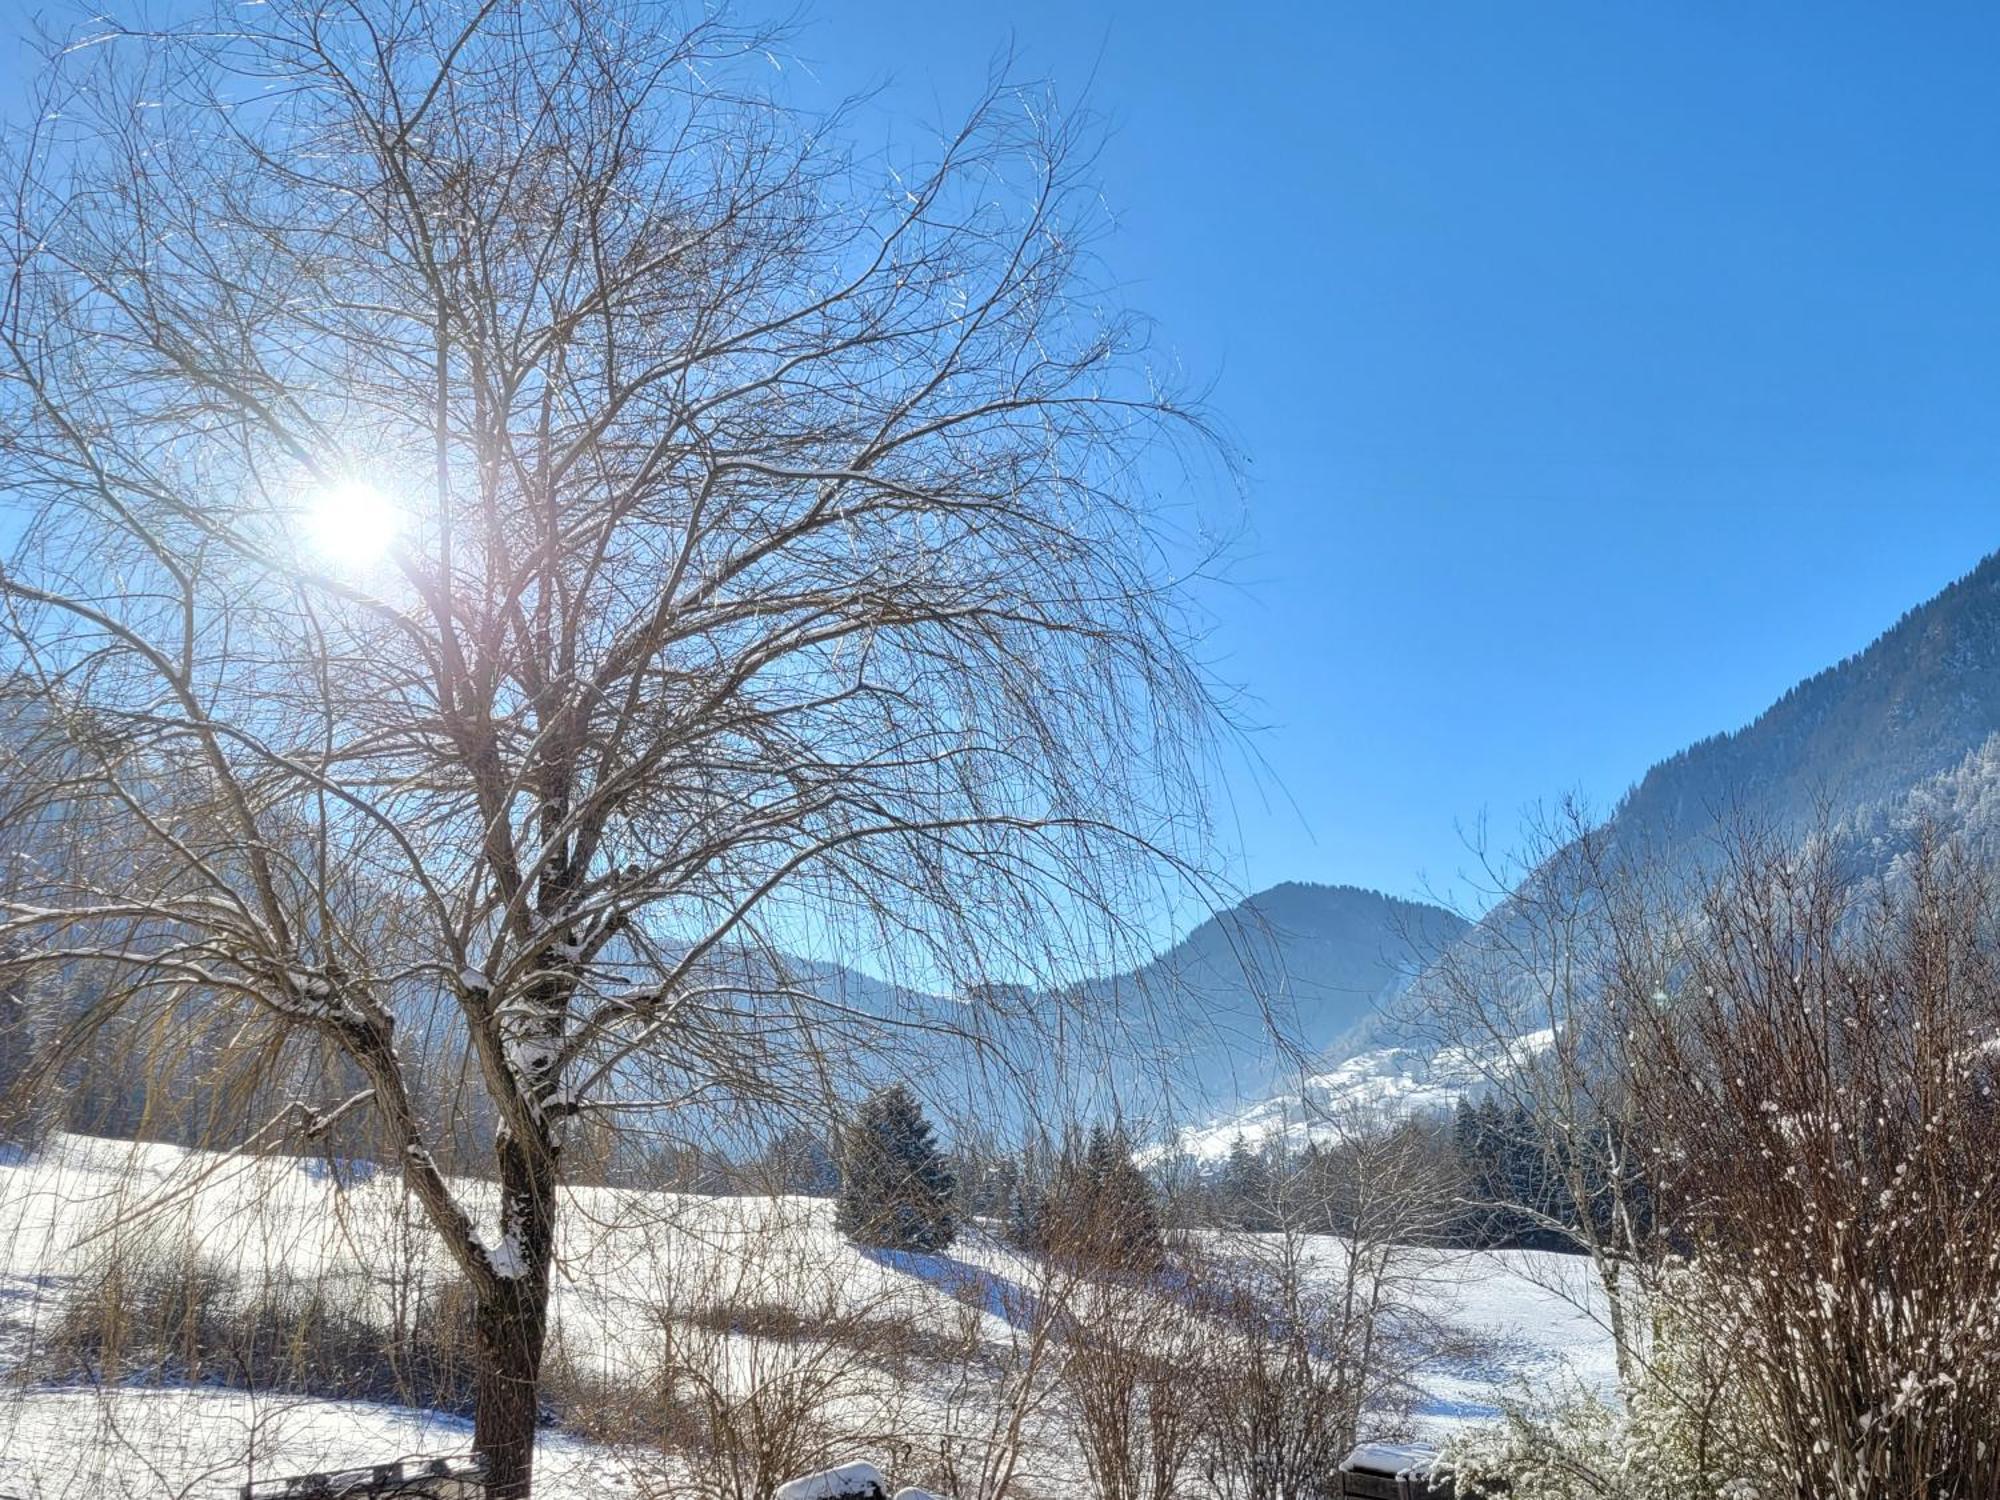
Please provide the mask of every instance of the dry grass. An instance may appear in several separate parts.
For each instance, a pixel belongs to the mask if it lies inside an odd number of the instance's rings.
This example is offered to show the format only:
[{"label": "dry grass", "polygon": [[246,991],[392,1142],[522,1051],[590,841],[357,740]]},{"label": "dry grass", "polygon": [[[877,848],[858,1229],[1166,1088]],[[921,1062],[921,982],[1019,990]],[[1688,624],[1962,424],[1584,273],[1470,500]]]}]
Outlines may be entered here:
[{"label": "dry grass", "polygon": [[320,1284],[277,1268],[249,1283],[228,1263],[205,1255],[187,1241],[136,1230],[122,1235],[77,1279],[52,1324],[29,1353],[28,1374],[57,1382],[219,1384],[243,1389],[395,1403],[463,1414],[472,1409],[471,1300],[464,1283],[450,1280],[416,1290],[410,1302],[411,1316],[393,1323],[335,1284]]}]

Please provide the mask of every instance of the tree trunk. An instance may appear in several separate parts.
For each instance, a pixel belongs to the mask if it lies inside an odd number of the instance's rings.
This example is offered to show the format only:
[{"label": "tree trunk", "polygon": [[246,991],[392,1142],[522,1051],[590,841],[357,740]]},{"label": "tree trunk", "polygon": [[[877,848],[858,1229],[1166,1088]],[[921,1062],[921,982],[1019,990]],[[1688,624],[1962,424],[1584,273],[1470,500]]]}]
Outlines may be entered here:
[{"label": "tree trunk", "polygon": [[502,1250],[494,1257],[501,1274],[491,1294],[478,1297],[475,1308],[476,1370],[474,1452],[484,1461],[489,1500],[527,1500],[531,1486],[541,1367],[546,1340],[555,1211],[553,1152],[525,1149],[504,1132],[498,1145],[502,1200]]}]

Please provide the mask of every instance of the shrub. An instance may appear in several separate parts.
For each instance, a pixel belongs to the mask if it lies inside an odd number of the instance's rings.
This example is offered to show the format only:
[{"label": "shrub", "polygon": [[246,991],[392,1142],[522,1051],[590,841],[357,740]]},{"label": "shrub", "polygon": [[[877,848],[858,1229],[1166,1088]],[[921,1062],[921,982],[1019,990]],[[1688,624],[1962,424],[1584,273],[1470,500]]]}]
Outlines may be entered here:
[{"label": "shrub", "polygon": [[2000,1494],[2000,1137],[2000,1052],[2000,884],[1989,866],[1924,840],[1884,886],[1858,888],[1845,877],[1831,845],[1747,847],[1713,884],[1664,984],[1637,975],[1618,998],[1633,1035],[1633,1091],[1660,1156],[1663,1200],[1696,1256],[1696,1270],[1675,1289],[1675,1315],[1699,1322],[1702,1345],[1726,1351],[1791,1492],[1844,1500],[1964,1500]]},{"label": "shrub", "polygon": [[120,1235],[73,1287],[32,1361],[44,1378],[148,1382],[193,1382],[330,1398],[384,1401],[468,1414],[473,1404],[470,1290],[456,1279],[419,1287],[414,1295],[414,1314],[394,1330],[339,1284],[315,1283],[279,1270],[247,1288],[232,1267],[183,1243],[131,1232]]},{"label": "shrub", "polygon": [[1445,1459],[1465,1500],[1504,1495],[1510,1500],[1683,1500],[1694,1495],[1732,1500],[1790,1500],[1796,1489],[1780,1482],[1777,1459],[1733,1347],[1713,1341],[1715,1326],[1707,1314],[1709,1291],[1694,1272],[1684,1268],[1665,1283],[1654,1305],[1653,1334],[1620,1409],[1582,1385],[1569,1386],[1535,1408],[1512,1406],[1497,1425],[1468,1427],[1447,1446]]},{"label": "shrub", "polygon": [[1195,1314],[1144,1289],[1113,1283],[1079,1285],[1060,1371],[1072,1435],[1096,1500],[1171,1500],[1180,1493],[1204,1435],[1205,1413],[1212,1403],[1210,1364],[1206,1358],[1213,1331]]}]

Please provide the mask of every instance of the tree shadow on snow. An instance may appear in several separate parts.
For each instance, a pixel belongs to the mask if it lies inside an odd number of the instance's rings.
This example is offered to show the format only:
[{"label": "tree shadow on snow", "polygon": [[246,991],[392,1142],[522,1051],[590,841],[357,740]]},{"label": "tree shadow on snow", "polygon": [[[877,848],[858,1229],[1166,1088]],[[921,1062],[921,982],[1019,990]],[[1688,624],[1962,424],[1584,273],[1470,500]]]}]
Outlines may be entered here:
[{"label": "tree shadow on snow", "polygon": [[922,1281],[950,1297],[1006,1321],[1016,1331],[1026,1332],[1033,1324],[1039,1311],[1036,1296],[1017,1283],[985,1268],[943,1253],[863,1247],[861,1253],[876,1264]]}]

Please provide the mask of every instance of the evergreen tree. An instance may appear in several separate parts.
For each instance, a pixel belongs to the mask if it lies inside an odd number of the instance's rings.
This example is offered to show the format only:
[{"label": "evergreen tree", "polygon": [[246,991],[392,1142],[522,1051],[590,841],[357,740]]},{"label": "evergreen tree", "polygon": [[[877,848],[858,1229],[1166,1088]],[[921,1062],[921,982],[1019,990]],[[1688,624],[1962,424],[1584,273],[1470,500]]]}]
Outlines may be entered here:
[{"label": "evergreen tree", "polygon": [[915,1097],[899,1083],[866,1100],[843,1134],[841,1145],[841,1181],[835,1221],[843,1234],[859,1245],[901,1250],[938,1251],[951,1245],[957,1229],[954,1176]]},{"label": "evergreen tree", "polygon": [[841,1178],[840,1167],[818,1133],[795,1125],[784,1131],[772,1144],[766,1154],[762,1173],[767,1187],[778,1192],[815,1197],[832,1197],[838,1190]]},{"label": "evergreen tree", "polygon": [[1072,1139],[1035,1214],[1031,1234],[1034,1247],[1049,1254],[1109,1269],[1152,1269],[1164,1258],[1164,1239],[1154,1188],[1132,1159],[1130,1141],[1122,1126],[1095,1126],[1081,1149]]},{"label": "evergreen tree", "polygon": [[1503,1145],[1503,1201],[1511,1208],[1509,1242],[1519,1248],[1540,1248],[1541,1232],[1535,1211],[1545,1207],[1542,1201],[1545,1174],[1532,1121],[1524,1105],[1516,1102],[1508,1118]]},{"label": "evergreen tree", "polygon": [[954,1167],[960,1186],[960,1198],[967,1216],[1008,1222],[1021,1189],[1020,1164],[1013,1157],[974,1155],[956,1157]]},{"label": "evergreen tree", "polygon": [[1046,1248],[1044,1241],[1049,1212],[1047,1192],[1044,1185],[1024,1179],[1017,1186],[1004,1221],[1006,1241],[1015,1248],[1028,1251],[1040,1251]]},{"label": "evergreen tree", "polygon": [[1022,1152],[1017,1166],[1013,1194],[1005,1212],[1003,1232],[1008,1243],[1017,1249],[1034,1253],[1044,1251],[1043,1236],[1049,1213],[1048,1203],[1052,1182],[1058,1170],[1059,1158],[1054,1158],[1046,1144],[1031,1140]]},{"label": "evergreen tree", "polygon": [[1133,1266],[1157,1264],[1163,1253],[1164,1243],[1154,1188],[1133,1160],[1130,1140],[1121,1125],[1108,1131],[1102,1125],[1093,1129],[1086,1159],[1105,1231],[1102,1242],[1112,1263]]},{"label": "evergreen tree", "polygon": [[1479,1118],[1469,1099],[1461,1094],[1455,1107],[1452,1131],[1453,1144],[1462,1164],[1470,1168],[1476,1164],[1479,1156],[1480,1129]]},{"label": "evergreen tree", "polygon": [[[0,988],[0,1147],[12,1147],[27,1143],[29,1110],[25,1095],[32,1069],[32,1040],[28,1009],[23,997],[21,985],[17,981]],[[0,946],[0,959],[12,959],[19,955],[13,944]]]},{"label": "evergreen tree", "polygon": [[1226,1220],[1230,1227],[1249,1232],[1265,1232],[1278,1228],[1270,1163],[1263,1152],[1253,1150],[1239,1134],[1233,1141],[1224,1172],[1224,1195]]}]

